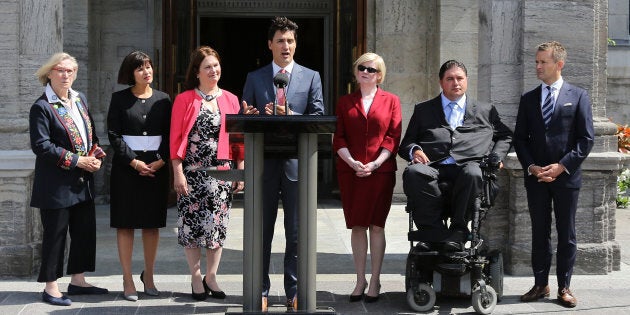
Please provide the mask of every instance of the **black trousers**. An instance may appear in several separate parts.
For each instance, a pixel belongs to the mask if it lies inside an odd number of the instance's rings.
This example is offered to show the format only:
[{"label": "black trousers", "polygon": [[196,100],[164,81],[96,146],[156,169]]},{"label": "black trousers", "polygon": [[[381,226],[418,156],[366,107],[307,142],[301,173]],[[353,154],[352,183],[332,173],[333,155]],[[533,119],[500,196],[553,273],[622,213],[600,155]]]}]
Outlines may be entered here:
[{"label": "black trousers", "polygon": [[[466,229],[468,212],[474,207],[476,199],[481,191],[482,185],[482,173],[478,162],[472,161],[458,165],[452,164],[445,165],[439,164],[427,165],[419,163],[407,166],[403,174],[403,189],[408,198],[408,206],[412,212],[413,221],[419,229],[443,229],[442,216],[444,210],[445,198],[449,198],[451,210],[451,228]],[[449,196],[444,196],[440,188],[440,182],[449,182],[452,188]]]},{"label": "black trousers", "polygon": [[43,233],[41,266],[37,282],[51,282],[63,277],[64,255],[67,234],[70,234],[70,244],[67,268],[67,275],[82,273],[88,271],[93,272],[95,268],[96,236],[95,209],[94,201],[90,200],[67,208],[55,209],[40,209]]},{"label": "black trousers", "polygon": [[283,160],[265,160],[263,196],[263,289],[262,296],[268,296],[270,289],[270,278],[269,274],[272,244],[275,224],[278,212],[278,201],[282,200],[284,216],[285,242],[285,249],[283,265],[284,273],[284,289],[287,298],[293,298],[297,293],[297,266],[298,244],[298,182],[290,180],[286,175],[282,167],[284,164]]}]

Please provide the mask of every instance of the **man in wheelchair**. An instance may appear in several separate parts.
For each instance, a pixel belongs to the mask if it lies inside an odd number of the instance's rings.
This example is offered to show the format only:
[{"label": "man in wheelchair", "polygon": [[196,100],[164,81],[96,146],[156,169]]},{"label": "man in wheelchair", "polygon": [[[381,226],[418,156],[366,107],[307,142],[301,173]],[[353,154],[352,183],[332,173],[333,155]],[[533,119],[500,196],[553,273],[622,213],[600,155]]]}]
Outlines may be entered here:
[{"label": "man in wheelchair", "polygon": [[[482,172],[480,165],[482,158],[492,152],[502,160],[511,148],[512,132],[501,120],[498,112],[492,104],[478,101],[467,95],[467,71],[464,64],[455,60],[449,60],[442,65],[439,71],[439,82],[443,92],[435,98],[416,105],[400,147],[399,156],[408,161],[409,165],[403,173],[403,188],[407,198],[407,211],[411,212],[414,223],[423,236],[417,246],[421,249],[428,250],[435,246],[442,246],[446,250],[457,250],[461,249],[470,232],[467,227],[470,215],[482,190]],[[450,226],[445,226],[446,219],[450,219]]]}]

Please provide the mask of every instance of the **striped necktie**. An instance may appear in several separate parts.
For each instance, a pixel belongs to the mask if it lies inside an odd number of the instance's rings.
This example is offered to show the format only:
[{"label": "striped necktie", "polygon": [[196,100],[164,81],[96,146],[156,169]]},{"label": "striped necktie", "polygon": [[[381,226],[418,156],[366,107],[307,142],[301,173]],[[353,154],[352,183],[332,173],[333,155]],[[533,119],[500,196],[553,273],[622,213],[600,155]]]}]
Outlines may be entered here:
[{"label": "striped necktie", "polygon": [[553,98],[552,94],[553,90],[551,86],[547,86],[548,92],[544,102],[542,106],[542,114],[543,120],[545,124],[545,127],[548,128],[550,122],[552,117],[553,111]]}]

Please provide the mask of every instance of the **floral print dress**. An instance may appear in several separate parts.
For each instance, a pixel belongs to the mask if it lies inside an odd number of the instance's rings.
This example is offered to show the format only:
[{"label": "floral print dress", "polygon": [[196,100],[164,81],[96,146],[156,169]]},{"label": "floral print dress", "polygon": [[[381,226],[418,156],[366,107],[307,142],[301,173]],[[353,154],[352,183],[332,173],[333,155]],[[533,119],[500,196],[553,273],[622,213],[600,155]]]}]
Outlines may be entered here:
[{"label": "floral print dress", "polygon": [[188,145],[183,163],[183,169],[187,182],[189,190],[188,196],[180,196],[177,201],[178,209],[178,243],[186,248],[204,248],[215,249],[224,245],[232,200],[232,182],[219,180],[208,175],[208,172],[197,169],[214,166],[226,166],[231,168],[231,161],[217,160],[218,139],[221,121],[221,117],[219,111],[214,112],[202,106],[196,121],[189,134]]}]

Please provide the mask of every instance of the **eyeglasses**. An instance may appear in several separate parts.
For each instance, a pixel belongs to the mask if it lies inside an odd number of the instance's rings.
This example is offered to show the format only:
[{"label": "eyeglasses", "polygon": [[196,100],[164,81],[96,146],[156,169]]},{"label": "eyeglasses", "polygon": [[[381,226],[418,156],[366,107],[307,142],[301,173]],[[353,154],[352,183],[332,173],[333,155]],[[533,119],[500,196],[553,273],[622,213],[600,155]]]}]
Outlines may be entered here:
[{"label": "eyeglasses", "polygon": [[362,65],[358,65],[357,69],[358,69],[359,72],[363,72],[363,71],[367,70],[368,73],[375,73],[380,72],[380,70],[370,67],[366,67]]},{"label": "eyeglasses", "polygon": [[74,74],[75,70],[73,69],[72,69],[55,68],[51,69],[57,71],[58,75],[59,73],[60,75],[65,73],[66,75],[71,76]]}]

